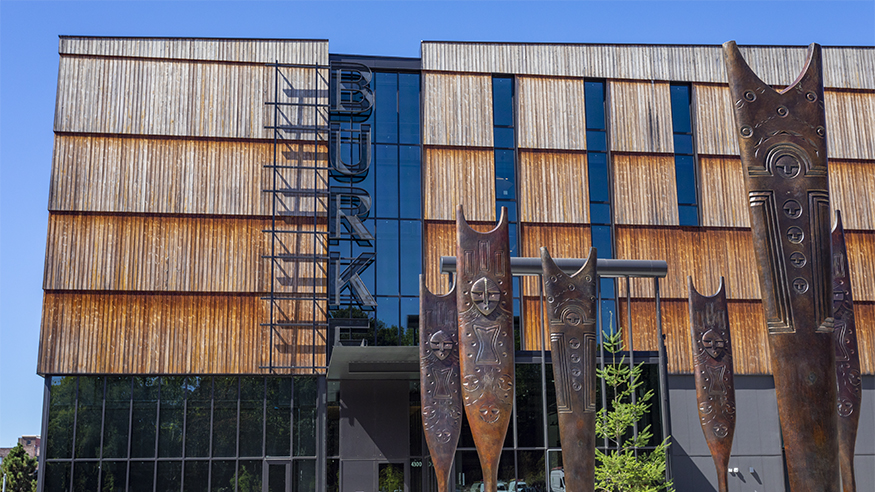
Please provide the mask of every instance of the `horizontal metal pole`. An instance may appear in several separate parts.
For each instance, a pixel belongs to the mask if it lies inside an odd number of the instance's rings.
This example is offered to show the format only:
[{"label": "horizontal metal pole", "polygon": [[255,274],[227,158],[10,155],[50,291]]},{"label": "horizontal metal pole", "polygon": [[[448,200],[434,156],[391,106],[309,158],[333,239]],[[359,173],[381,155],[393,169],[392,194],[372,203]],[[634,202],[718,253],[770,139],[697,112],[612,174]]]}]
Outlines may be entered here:
[{"label": "horizontal metal pole", "polygon": [[[667,262],[663,260],[637,260],[609,259],[597,258],[596,273],[602,277],[666,277],[668,268]],[[542,274],[541,259],[533,257],[510,257],[512,275],[517,276],[533,276]],[[571,275],[578,271],[586,262],[586,258],[554,258],[553,261],[567,274]],[[440,260],[440,273],[456,273],[456,256],[442,256]]]}]

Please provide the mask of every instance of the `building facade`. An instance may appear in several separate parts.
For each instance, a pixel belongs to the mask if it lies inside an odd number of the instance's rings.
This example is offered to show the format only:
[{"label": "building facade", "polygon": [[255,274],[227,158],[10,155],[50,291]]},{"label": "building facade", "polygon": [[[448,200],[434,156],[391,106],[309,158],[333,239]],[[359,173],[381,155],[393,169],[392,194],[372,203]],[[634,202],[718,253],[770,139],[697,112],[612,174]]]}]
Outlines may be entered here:
[{"label": "building facade", "polygon": [[[533,257],[546,245],[554,257],[583,258],[594,245],[600,258],[666,260],[670,269],[664,279],[600,278],[600,324],[604,332],[622,331],[631,358],[645,364],[646,387],[657,392],[648,420],[658,441],[671,434],[669,470],[678,490],[715,490],[716,474],[698,422],[687,306],[687,276],[706,294],[726,278],[735,363],[738,420],[731,463],[731,490],[785,490],[784,458],[744,187],[720,46],[588,45],[422,42],[420,59],[330,54],[328,40],[266,40],[61,37],[38,373],[46,378],[39,490],[226,491],[431,491],[435,486],[422,433],[417,350],[419,275],[432,292],[445,293],[451,282],[439,259],[455,254],[455,208],[461,204],[474,228],[491,229],[502,205],[510,211],[512,256]],[[831,204],[844,215],[865,394],[857,446],[857,483],[864,489],[875,485],[875,194],[875,48],[825,47],[824,66]],[[516,389],[514,414],[498,474],[505,483],[548,491],[549,474],[561,466],[556,407],[537,276],[515,278]],[[802,69],[804,47],[742,47],[748,63],[766,83],[787,87]],[[479,490],[480,470],[470,431],[463,430],[453,474],[457,491]],[[658,332],[665,335],[665,355],[660,357]]]}]

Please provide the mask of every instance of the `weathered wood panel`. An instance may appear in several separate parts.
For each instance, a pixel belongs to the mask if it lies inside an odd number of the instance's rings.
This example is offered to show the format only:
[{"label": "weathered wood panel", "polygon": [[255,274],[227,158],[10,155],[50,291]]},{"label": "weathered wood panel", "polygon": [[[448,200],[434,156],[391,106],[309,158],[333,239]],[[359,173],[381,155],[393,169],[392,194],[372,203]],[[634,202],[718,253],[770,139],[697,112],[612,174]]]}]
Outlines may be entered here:
[{"label": "weathered wood panel", "polygon": [[698,155],[739,155],[739,149],[732,109],[732,102],[727,85],[717,85],[693,84],[693,111],[696,123],[694,127]]},{"label": "weathered wood panel", "polygon": [[[37,373],[42,374],[83,374],[94,373],[117,374],[254,374],[265,373],[259,367],[268,363],[270,344],[269,328],[259,326],[267,317],[267,302],[254,295],[215,296],[207,295],[155,295],[66,292],[47,292],[44,297],[40,346]],[[286,329],[278,331],[274,338],[274,365],[313,365],[325,365],[325,331],[319,328],[314,341],[312,328]],[[299,301],[293,307],[290,302],[285,311],[299,321],[313,319],[313,303]],[[320,304],[315,312],[317,319],[325,321],[325,308]]]},{"label": "weathered wood panel", "polygon": [[[444,294],[450,290],[449,274],[441,274],[439,264],[441,256],[456,256],[456,226],[455,221],[426,221],[424,225],[424,246],[425,244],[423,274],[425,275],[426,285],[433,294]],[[488,232],[496,226],[495,222],[489,223],[479,223],[467,222],[473,229],[479,232]]]},{"label": "weathered wood panel", "polygon": [[532,222],[584,223],[589,222],[588,172],[585,153],[568,153],[519,151],[519,172],[518,187],[520,196],[518,201],[519,205],[520,220]]},{"label": "weathered wood panel", "polygon": [[672,155],[650,155],[613,153],[612,158],[614,181],[614,219],[616,224],[659,225],[675,225],[679,223],[677,200],[677,189],[674,159]]},{"label": "weathered wood panel", "polygon": [[[549,321],[544,315],[542,320],[541,300],[539,296],[526,296],[522,298],[522,332],[520,335],[520,340],[521,350],[540,350],[542,345],[542,340],[547,339],[547,351],[550,351],[549,342]],[[524,280],[530,279],[527,276]]]},{"label": "weathered wood panel", "polygon": [[[521,228],[521,251],[520,256],[540,258],[540,247],[546,247],[553,258],[587,258],[592,242],[589,226],[570,224],[544,224],[522,223]],[[538,277],[524,277],[522,282],[523,296],[538,296],[540,291]]]},{"label": "weathered wood panel", "polygon": [[495,168],[493,151],[485,150],[434,148],[426,148],[424,168],[424,218],[435,220],[455,220],[458,205],[463,205],[466,219],[470,221],[495,221]]},{"label": "weathered wood panel", "polygon": [[[761,299],[759,283],[750,230],[740,229],[699,229],[651,227],[617,226],[616,231],[616,257],[622,259],[666,260],[669,268],[667,277],[660,282],[660,295],[665,298],[687,299],[687,276],[691,275],[699,292],[716,292],[721,275],[727,280],[727,298],[732,299]],[[653,282],[649,279],[632,280],[632,297],[653,297]],[[620,282],[620,293],[625,296],[625,282]]]},{"label": "weathered wood panel", "polygon": [[854,308],[857,330],[858,346],[861,362],[861,373],[875,376],[875,302],[860,302],[855,300]]},{"label": "weathered wood panel", "polygon": [[[753,375],[764,375],[771,374],[771,367],[767,336],[768,332],[760,301],[730,301],[728,305],[730,327],[732,331],[733,353],[736,374]],[[668,300],[661,303],[663,329],[666,339],[666,348],[669,372],[676,374],[690,374],[693,369],[693,352],[690,338],[689,309],[687,300]],[[632,333],[634,350],[658,351],[655,303],[651,300],[640,300],[632,299]],[[628,320],[626,299],[620,299],[618,312],[624,343],[628,342]],[[715,291],[704,291],[711,294]]]},{"label": "weathered wood panel", "polygon": [[328,40],[219,39],[197,38],[128,38],[61,36],[59,43],[59,54],[118,57],[149,58],[260,63],[311,64],[328,65]]},{"label": "weathered wood panel", "polygon": [[875,159],[875,112],[875,92],[825,91],[824,98],[826,114],[828,146],[828,154],[830,158],[858,159]]},{"label": "weathered wood panel", "polygon": [[744,181],[744,171],[739,157],[703,156],[699,155],[699,160],[701,184],[700,202],[701,218],[701,225],[708,227],[750,227],[749,206],[747,190]]},{"label": "weathered wood panel", "polygon": [[611,147],[614,151],[626,152],[673,153],[673,145],[670,93],[669,83],[616,81],[612,80],[609,84]]},{"label": "weathered wood panel", "polygon": [[[273,163],[273,144],[264,142],[219,141],[180,139],[153,139],[56,135],[49,198],[49,211],[81,211],[229,215],[271,215],[272,195],[263,191],[273,188],[273,171],[262,166]],[[327,166],[325,171],[283,169],[278,175],[277,188],[327,190]],[[313,152],[313,145],[286,143],[279,147],[278,164],[302,166],[326,165],[326,147],[320,147],[317,156]],[[278,203],[278,211],[312,214],[314,207],[323,214],[327,208],[324,197],[283,196]]]},{"label": "weathered wood panel", "polygon": [[[461,42],[422,42],[422,66],[424,70],[488,73],[502,73],[624,79],[667,80],[712,83],[726,83],[726,77],[721,46],[575,44],[526,44]],[[827,87],[842,87],[866,89],[875,89],[875,49],[868,47],[824,47],[823,51],[824,65],[824,82]],[[742,54],[758,76],[767,83],[777,85],[789,85],[801,71],[808,47],[740,46]]]},{"label": "weathered wood panel", "polygon": [[[54,131],[63,132],[272,139],[275,132],[265,126],[273,125],[273,108],[265,103],[274,100],[274,68],[265,66],[192,61],[187,62],[145,59],[61,56]],[[328,89],[326,80],[327,72],[308,69],[283,68],[279,102],[327,103]],[[327,108],[281,106],[280,123],[287,125],[327,125]],[[283,133],[282,137],[289,139],[313,139],[313,132],[296,129]]]},{"label": "weathered wood panel", "polygon": [[[270,254],[270,236],[261,231],[270,227],[270,221],[264,219],[58,214],[50,214],[43,288],[50,290],[101,290],[191,292],[264,292],[270,290],[270,262],[261,255]],[[322,270],[314,274],[312,262],[281,262],[277,288],[284,290],[295,289],[300,292],[324,291]],[[276,254],[308,254],[314,251],[314,234],[282,234],[276,249]],[[317,254],[324,255],[327,248],[324,237],[316,235]],[[311,230],[313,225],[302,220],[299,224],[284,227],[295,230]]]},{"label": "weathered wood panel", "polygon": [[584,95],[584,81],[580,79],[533,77],[518,77],[518,112],[517,133],[518,147],[532,149],[585,150],[586,133]]},{"label": "weathered wood panel", "polygon": [[875,230],[863,231],[850,231],[846,229],[845,235],[854,301],[875,301]]},{"label": "weathered wood panel", "polygon": [[841,210],[845,229],[875,229],[875,174],[875,161],[845,161],[833,159],[829,161],[829,176],[831,207],[835,210]]},{"label": "weathered wood panel", "polygon": [[427,145],[437,145],[475,147],[493,147],[493,116],[492,85],[490,76],[431,73],[423,73],[422,81],[423,143]]}]

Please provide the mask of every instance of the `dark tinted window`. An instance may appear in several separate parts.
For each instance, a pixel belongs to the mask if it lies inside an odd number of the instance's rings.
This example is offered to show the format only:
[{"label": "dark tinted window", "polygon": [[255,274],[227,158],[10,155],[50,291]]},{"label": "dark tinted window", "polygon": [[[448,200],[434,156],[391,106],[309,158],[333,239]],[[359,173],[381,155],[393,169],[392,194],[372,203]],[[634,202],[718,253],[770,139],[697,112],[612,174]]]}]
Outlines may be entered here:
[{"label": "dark tinted window", "polygon": [[493,85],[493,121],[495,126],[514,126],[513,111],[513,78],[493,77],[492,81]]},{"label": "dark tinted window", "polygon": [[605,130],[605,114],[604,103],[605,99],[604,82],[585,82],[585,99],[586,125],[587,129],[594,129]]},{"label": "dark tinted window", "polygon": [[690,91],[688,85],[676,85],[672,84],[670,89],[671,97],[672,116],[673,126],[673,132],[678,133],[692,133],[692,129],[690,113]]}]

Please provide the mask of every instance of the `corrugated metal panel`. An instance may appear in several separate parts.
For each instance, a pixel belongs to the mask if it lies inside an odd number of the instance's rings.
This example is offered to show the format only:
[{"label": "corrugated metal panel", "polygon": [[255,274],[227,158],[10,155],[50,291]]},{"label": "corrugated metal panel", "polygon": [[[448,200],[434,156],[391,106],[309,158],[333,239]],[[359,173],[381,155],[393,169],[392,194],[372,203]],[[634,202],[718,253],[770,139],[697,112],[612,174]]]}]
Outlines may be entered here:
[{"label": "corrugated metal panel", "polygon": [[875,161],[845,161],[833,159],[829,161],[829,179],[832,210],[841,210],[844,229],[875,229]]},{"label": "corrugated metal panel", "polygon": [[425,152],[424,177],[424,218],[435,220],[455,220],[458,205],[463,204],[466,218],[471,221],[495,221],[495,173],[493,152],[486,150],[427,148]]},{"label": "corrugated metal panel", "polygon": [[824,100],[826,112],[828,147],[828,154],[830,158],[862,159],[875,159],[875,92],[851,92],[825,91]]},{"label": "corrugated metal panel", "polygon": [[[271,195],[262,191],[273,187],[272,172],[262,167],[273,162],[273,144],[253,142],[75,136],[56,135],[49,201],[49,211],[79,211],[235,215],[271,215]],[[313,166],[315,157],[326,169],[315,178],[313,171],[286,169],[280,171],[279,188],[327,190],[326,148],[321,146],[317,157],[313,153],[313,145],[287,143],[279,147],[278,163],[288,165]],[[314,208],[324,213],[327,207],[324,197],[295,197],[283,197],[278,210],[312,215]]]},{"label": "corrugated metal panel", "polygon": [[[666,260],[669,267],[668,276],[660,281],[661,297],[686,299],[688,295],[686,277],[691,275],[699,292],[715,292],[721,276],[725,277],[727,282],[727,298],[732,299],[760,299],[760,293],[757,266],[752,247],[752,238],[750,230],[736,229],[697,229],[653,227],[617,226],[616,231],[616,257],[621,259]],[[653,297],[653,284],[650,279],[632,282],[632,297]],[[621,283],[621,293],[625,296],[624,283]]]},{"label": "corrugated metal panel", "polygon": [[584,83],[583,79],[548,78],[540,77],[518,77],[518,114],[517,133],[518,147],[532,149],[585,150],[585,128]]},{"label": "corrugated metal panel", "polygon": [[665,83],[609,81],[611,147],[613,151],[667,153],[673,152],[673,144],[670,93],[670,85]]},{"label": "corrugated metal panel", "polygon": [[739,149],[732,109],[732,103],[728,88],[724,85],[707,85],[697,84],[693,86],[693,108],[696,124],[694,129],[698,154],[715,155],[739,155]]},{"label": "corrugated metal panel", "polygon": [[[264,103],[274,99],[274,68],[265,66],[203,62],[180,62],[159,60],[73,57],[61,56],[54,130],[59,132],[130,134],[239,138],[273,138],[273,130],[265,128],[273,122],[273,108]],[[280,85],[280,101],[291,102],[327,103],[327,71],[323,70],[317,78],[317,70],[287,68],[282,70],[287,81]],[[290,125],[327,125],[327,115],[323,108],[282,106],[283,120]],[[289,139],[312,139],[313,132],[295,131],[282,135]]]},{"label": "corrugated metal panel", "polygon": [[[256,296],[161,295],[49,292],[44,296],[40,349],[37,373],[42,374],[263,374],[258,366],[267,365],[269,353],[269,330],[259,325],[267,318],[267,303]],[[309,365],[313,363],[314,350],[317,365],[324,365],[324,328],[317,331],[315,346],[311,329],[283,330],[275,335],[274,365]],[[286,306],[285,310],[299,320],[312,319],[313,307],[311,302],[298,302],[293,306]],[[325,309],[321,306],[316,314],[324,321]]]},{"label": "corrugated metal panel", "polygon": [[429,73],[423,73],[423,143],[429,145],[439,145],[477,147],[492,147],[493,141],[492,85],[490,76]]},{"label": "corrugated metal panel", "polygon": [[846,231],[845,235],[854,301],[875,301],[875,231]]},{"label": "corrugated metal panel", "polygon": [[661,225],[675,225],[679,224],[677,201],[677,188],[673,157],[669,155],[656,155],[624,154],[614,153],[613,157],[614,189],[614,218],[616,224]]},{"label": "corrugated metal panel", "polygon": [[[44,283],[46,290],[107,290],[185,292],[264,292],[270,290],[270,263],[261,257],[270,251],[269,236],[261,231],[271,226],[267,219],[237,219],[225,218],[50,214]],[[299,292],[325,291],[321,284],[322,273],[314,273],[312,263],[282,263],[290,285],[286,287],[277,286],[278,290],[293,289]],[[285,234],[280,239],[286,242],[277,253],[300,254],[313,253],[313,234]],[[317,254],[324,255],[327,247],[323,238],[318,237]],[[288,229],[309,230],[313,223],[302,223],[295,226],[287,225]]]},{"label": "corrugated metal panel", "polygon": [[700,202],[702,226],[711,227],[750,227],[749,205],[747,190],[744,181],[744,171],[739,157],[707,157],[699,155],[701,185]]},{"label": "corrugated metal panel", "polygon": [[521,221],[536,222],[584,223],[589,221],[587,164],[585,153],[566,153],[519,151],[519,212]]},{"label": "corrugated metal panel", "polygon": [[[546,247],[553,258],[586,258],[592,245],[590,230],[589,226],[566,224],[536,224],[524,223],[521,227],[521,257],[540,257],[540,247]],[[537,277],[524,277],[522,282],[523,296],[538,296],[540,291]]]},{"label": "corrugated metal panel", "polygon": [[119,57],[150,58],[261,63],[310,64],[328,65],[328,40],[279,40],[257,39],[127,38],[88,37],[61,36],[59,44],[59,54]]},{"label": "corrugated metal panel", "polygon": [[[721,46],[552,44],[465,43],[460,42],[422,42],[422,66],[424,70],[604,78],[722,83],[726,81],[722,50]],[[875,49],[868,47],[827,47],[823,49],[825,86],[870,89],[875,89]],[[739,47],[746,60],[762,80],[771,85],[789,85],[802,70],[808,47]]]}]

